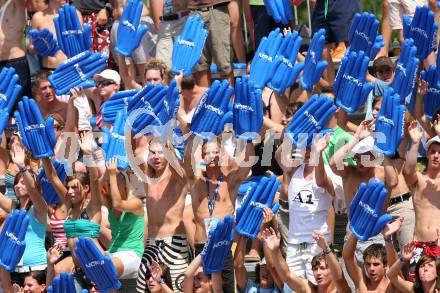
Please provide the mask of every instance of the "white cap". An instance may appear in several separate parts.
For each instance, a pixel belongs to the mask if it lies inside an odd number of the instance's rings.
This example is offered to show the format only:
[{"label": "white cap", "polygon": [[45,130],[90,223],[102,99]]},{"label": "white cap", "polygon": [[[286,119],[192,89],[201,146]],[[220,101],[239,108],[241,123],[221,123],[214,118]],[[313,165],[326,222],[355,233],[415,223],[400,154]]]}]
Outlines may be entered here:
[{"label": "white cap", "polygon": [[431,140],[430,138],[426,144],[426,150],[428,150],[431,144],[435,143],[439,143],[440,145],[440,137],[438,136],[434,136],[436,137],[432,137]]},{"label": "white cap", "polygon": [[100,73],[95,75],[94,78],[99,77],[103,79],[110,80],[114,81],[115,83],[120,84],[121,78],[119,74],[114,70],[109,69],[105,69]]},{"label": "white cap", "polygon": [[352,154],[361,154],[369,152],[374,152],[374,138],[371,136],[369,136],[358,142],[352,150]]}]

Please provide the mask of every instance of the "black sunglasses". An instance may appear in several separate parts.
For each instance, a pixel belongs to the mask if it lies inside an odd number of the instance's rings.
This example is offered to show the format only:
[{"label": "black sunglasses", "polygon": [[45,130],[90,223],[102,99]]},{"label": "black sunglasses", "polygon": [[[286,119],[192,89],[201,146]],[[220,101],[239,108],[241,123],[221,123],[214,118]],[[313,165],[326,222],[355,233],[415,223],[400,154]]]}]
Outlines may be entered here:
[{"label": "black sunglasses", "polygon": [[95,81],[96,85],[96,87],[105,86],[112,85],[110,84],[115,84],[115,82],[111,80],[97,80],[99,81]]}]

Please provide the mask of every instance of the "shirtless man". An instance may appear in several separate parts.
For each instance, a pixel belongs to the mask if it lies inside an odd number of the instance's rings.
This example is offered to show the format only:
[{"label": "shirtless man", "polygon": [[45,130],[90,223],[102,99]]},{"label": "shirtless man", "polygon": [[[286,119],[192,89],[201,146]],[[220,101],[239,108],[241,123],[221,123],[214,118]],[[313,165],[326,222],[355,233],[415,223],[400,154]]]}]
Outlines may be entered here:
[{"label": "shirtless man", "polygon": [[414,243],[416,247],[416,254],[410,264],[416,264],[421,255],[429,252],[435,256],[440,256],[440,249],[436,246],[437,232],[440,227],[440,199],[438,190],[440,189],[440,137],[436,136],[430,139],[426,145],[427,151],[426,156],[428,160],[427,169],[424,173],[417,171],[416,167],[419,147],[423,132],[414,121],[409,128],[409,132],[412,143],[411,147],[408,151],[403,169],[403,173],[406,182],[413,194],[413,199],[415,214]]},{"label": "shirtless man", "polygon": [[[223,219],[227,215],[234,215],[237,190],[239,186],[247,177],[250,171],[251,167],[246,166],[241,166],[240,161],[246,161],[254,152],[254,146],[250,143],[246,144],[245,150],[238,155],[235,162],[228,157],[227,166],[220,166],[220,156],[221,148],[220,143],[217,139],[202,143],[202,158],[206,165],[206,170],[202,176],[196,175],[191,165],[194,143],[194,137],[190,137],[188,141],[187,148],[185,152],[184,167],[188,184],[192,198],[192,205],[196,223],[195,242],[195,251],[196,255],[200,254],[207,239],[207,235],[210,227]],[[232,254],[225,261],[225,266],[223,272],[223,292],[234,292],[234,275]]]},{"label": "shirtless man", "polygon": [[58,99],[52,86],[48,79],[50,74],[47,70],[43,70],[38,73],[36,77],[36,82],[34,88],[34,92],[36,96],[39,108],[44,118],[49,115],[57,113],[66,121],[67,107],[67,103]]},{"label": "shirtless man", "polygon": [[[48,0],[48,6],[45,10],[37,12],[33,15],[32,20],[32,28],[39,30],[47,29],[52,32],[55,38],[57,38],[55,27],[53,19],[58,16],[58,10],[67,2],[64,0]],[[55,57],[43,57],[42,64],[43,69],[51,70],[55,70],[58,65],[62,62],[66,60],[67,58],[63,52],[60,49]],[[78,17],[82,25],[82,16],[78,9],[77,11]],[[31,45],[31,53],[36,53]]]},{"label": "shirtless man", "polygon": [[195,82],[194,78],[192,75],[188,77],[183,77],[180,82],[181,96],[182,97],[181,102],[181,106],[179,110],[179,114],[178,118],[182,118],[185,124],[190,124],[196,107],[198,104],[200,99],[207,90],[207,88],[198,86]]},{"label": "shirtless man", "polygon": [[182,284],[184,279],[184,275],[190,259],[190,252],[183,222],[183,213],[185,205],[185,197],[187,193],[187,183],[185,178],[180,176],[167,160],[164,153],[164,146],[157,140],[152,140],[149,144],[148,162],[145,167],[147,176],[151,179],[145,184],[147,206],[148,228],[148,237],[138,274],[137,284],[136,288],[137,292],[146,292],[148,279],[146,274],[152,261],[158,259],[166,264],[170,269],[174,292],[182,292]]},{"label": "shirtless man", "polygon": [[26,22],[27,6],[31,1],[26,0],[0,0],[0,70],[6,67],[11,67],[15,68],[16,72],[19,76],[19,81],[23,88],[22,94],[27,96],[32,97],[30,73],[28,64],[25,56],[25,52],[22,46],[23,42],[23,34]]}]

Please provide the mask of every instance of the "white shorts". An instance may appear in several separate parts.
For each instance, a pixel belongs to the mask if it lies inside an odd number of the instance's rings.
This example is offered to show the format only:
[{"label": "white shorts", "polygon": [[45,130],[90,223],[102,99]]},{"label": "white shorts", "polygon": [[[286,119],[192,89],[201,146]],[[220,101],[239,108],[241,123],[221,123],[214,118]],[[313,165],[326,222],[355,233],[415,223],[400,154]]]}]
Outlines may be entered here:
[{"label": "white shorts", "polygon": [[422,6],[426,4],[427,0],[388,0],[388,7],[389,14],[388,16],[390,25],[393,30],[399,30],[403,28],[402,21],[403,15],[407,15],[413,17],[417,6]]},{"label": "white shorts", "polygon": [[322,253],[322,249],[315,243],[305,243],[301,244],[288,244],[287,249],[286,257],[286,261],[289,267],[290,271],[294,273],[298,276],[303,278],[307,278],[311,283],[316,284],[316,281],[313,275],[311,263],[313,257]]},{"label": "white shorts", "polygon": [[124,268],[122,275],[119,279],[136,279],[137,277],[139,267],[141,262],[141,258],[133,251],[120,251],[119,252],[111,253],[107,253],[112,257],[118,257],[123,264]]}]

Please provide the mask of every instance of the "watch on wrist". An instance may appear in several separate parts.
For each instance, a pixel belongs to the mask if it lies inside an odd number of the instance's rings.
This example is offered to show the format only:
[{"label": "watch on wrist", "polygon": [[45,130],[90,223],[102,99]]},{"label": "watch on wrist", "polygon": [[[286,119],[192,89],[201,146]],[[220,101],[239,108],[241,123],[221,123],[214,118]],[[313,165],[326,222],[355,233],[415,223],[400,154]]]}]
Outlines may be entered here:
[{"label": "watch on wrist", "polygon": [[19,168],[19,172],[22,173],[26,172],[28,170],[26,166],[25,165],[20,167]]}]

